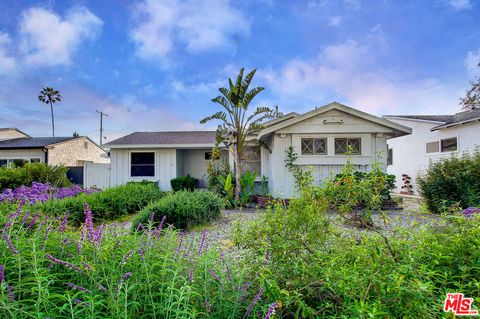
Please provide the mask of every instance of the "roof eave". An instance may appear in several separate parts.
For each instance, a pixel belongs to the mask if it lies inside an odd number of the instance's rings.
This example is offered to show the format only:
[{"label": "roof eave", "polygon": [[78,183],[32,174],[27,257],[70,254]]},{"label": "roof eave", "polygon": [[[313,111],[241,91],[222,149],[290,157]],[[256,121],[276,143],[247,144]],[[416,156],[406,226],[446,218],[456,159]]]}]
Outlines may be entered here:
[{"label": "roof eave", "polygon": [[177,149],[181,148],[192,149],[212,148],[215,147],[215,143],[205,143],[193,144],[189,143],[191,144],[106,144],[102,146],[107,147],[111,149],[120,149],[129,148],[136,149],[159,148],[168,148],[173,149],[171,148]]},{"label": "roof eave", "polygon": [[459,122],[451,123],[446,124],[434,127],[430,129],[430,131],[434,131],[442,129],[444,129],[460,125],[463,125],[474,122],[479,122],[480,120],[480,118],[474,118],[476,119],[471,119]]}]

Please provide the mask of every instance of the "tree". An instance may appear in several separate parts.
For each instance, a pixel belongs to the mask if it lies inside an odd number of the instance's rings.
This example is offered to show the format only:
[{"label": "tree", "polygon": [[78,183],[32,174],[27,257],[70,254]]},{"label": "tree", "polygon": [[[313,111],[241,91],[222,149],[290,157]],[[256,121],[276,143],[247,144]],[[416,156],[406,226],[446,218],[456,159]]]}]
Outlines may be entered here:
[{"label": "tree", "polygon": [[44,88],[43,88],[38,96],[39,101],[50,105],[51,112],[52,130],[52,136],[55,137],[54,115],[53,110],[53,104],[57,102],[61,102],[61,97],[60,92],[50,87],[46,87]]},{"label": "tree", "polygon": [[[229,77],[229,88],[219,88],[220,95],[211,100],[216,103],[222,106],[223,110],[216,112],[216,113],[201,120],[200,123],[204,124],[212,120],[217,120],[221,122],[216,133],[216,145],[223,143],[228,147],[233,156],[235,163],[235,177],[236,181],[235,192],[236,198],[239,202],[241,189],[240,180],[242,172],[242,162],[245,148],[247,143],[247,138],[251,136],[254,132],[264,128],[262,122],[273,117],[272,110],[267,107],[258,107],[251,113],[248,112],[248,108],[252,101],[264,88],[262,87],[256,87],[248,91],[251,82],[257,69],[253,70],[244,77],[244,67],[239,72],[235,84]],[[258,142],[255,138],[248,141],[252,143]]]},{"label": "tree", "polygon": [[[461,98],[460,100],[461,100],[460,104],[462,105],[462,109],[466,111],[472,111],[470,110],[480,109],[480,77],[478,77],[472,81],[470,81],[470,83],[472,87],[466,91],[465,97]],[[478,65],[480,68],[480,63]]]},{"label": "tree", "polygon": [[72,136],[76,138],[80,137],[80,134],[78,132],[74,132]]}]

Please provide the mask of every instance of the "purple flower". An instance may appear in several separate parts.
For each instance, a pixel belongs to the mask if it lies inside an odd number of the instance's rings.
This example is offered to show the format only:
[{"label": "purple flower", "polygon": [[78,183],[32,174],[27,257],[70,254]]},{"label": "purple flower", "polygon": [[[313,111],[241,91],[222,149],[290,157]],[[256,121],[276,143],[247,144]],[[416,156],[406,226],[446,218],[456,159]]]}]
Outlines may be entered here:
[{"label": "purple flower", "polygon": [[116,294],[118,294],[119,289],[124,282],[132,276],[132,273],[130,272],[128,272],[123,275],[122,276],[117,287],[115,291]]},{"label": "purple flower", "polygon": [[104,291],[106,291],[106,288],[101,284],[98,285],[99,290]]},{"label": "purple flower", "polygon": [[27,229],[29,229],[34,226],[37,219],[39,215],[39,213],[38,213],[34,215],[30,223],[27,227]]},{"label": "purple flower", "polygon": [[50,225],[49,225],[46,230],[43,240],[44,241],[46,241],[47,238],[51,229]]},{"label": "purple flower", "polygon": [[[157,229],[158,229],[159,233],[160,232],[163,228],[164,223],[166,219],[166,218],[165,214],[162,218],[162,219]],[[158,232],[157,236],[159,236],[159,234]]]},{"label": "purple flower", "polygon": [[254,306],[258,301],[262,295],[265,289],[266,288],[262,287],[254,298],[246,312],[243,318],[247,318],[251,312]]},{"label": "purple flower", "polygon": [[270,254],[268,250],[266,251],[268,252],[266,252],[263,264],[265,266],[267,265],[270,259]]},{"label": "purple flower", "polygon": [[274,314],[275,314],[275,310],[278,306],[277,302],[273,302],[275,303],[272,303],[269,307],[266,315],[264,319],[271,319]]},{"label": "purple flower", "polygon": [[212,270],[210,270],[208,271],[213,278],[219,283],[221,284],[220,279],[216,273]]},{"label": "purple flower", "polygon": [[66,229],[67,222],[69,214],[69,211],[66,212],[68,213],[66,213],[64,218],[60,226],[60,230],[59,228],[60,233],[63,233]]},{"label": "purple flower", "polygon": [[4,270],[4,265],[0,265],[0,284],[2,281],[3,283],[5,279]]},{"label": "purple flower", "polygon": [[8,297],[10,301],[15,301],[15,295],[13,291],[13,287],[12,285],[8,285],[7,287]]},{"label": "purple flower", "polygon": [[93,242],[94,242],[95,238],[95,229],[93,223],[92,213],[90,209],[89,208],[88,203],[85,203],[84,205],[85,221],[85,225],[87,230],[87,234],[90,241]]},{"label": "purple flower", "polygon": [[183,241],[185,234],[185,233],[183,230],[180,234],[180,239],[179,244],[176,250],[177,255],[180,251],[182,247]]},{"label": "purple flower", "polygon": [[31,213],[29,212],[27,212],[23,218],[22,221],[21,225],[23,226],[25,224],[29,217]]},{"label": "purple flower", "polygon": [[462,212],[463,213],[465,217],[471,217],[476,214],[479,214],[480,212],[480,208],[474,207],[469,207],[460,212]]},{"label": "purple flower", "polygon": [[15,254],[15,255],[19,253],[17,249],[16,249],[11,241],[11,239],[9,235],[4,235],[4,238],[6,242],[13,254]]},{"label": "purple flower", "polygon": [[75,304],[80,304],[84,302],[80,299],[75,298],[73,301]]},{"label": "purple flower", "polygon": [[87,289],[81,286],[73,284],[74,283],[67,283],[67,286],[71,287],[70,288],[82,291],[87,291]]},{"label": "purple flower", "polygon": [[126,262],[134,252],[133,248],[132,250],[129,251],[122,259],[121,264],[126,264]]},{"label": "purple flower", "polygon": [[92,270],[91,266],[87,263],[86,262],[82,262],[82,264],[87,270],[91,271]]},{"label": "purple flower", "polygon": [[138,252],[140,256],[142,261],[145,260],[145,256],[143,250],[141,249],[139,249]]},{"label": "purple flower", "polygon": [[155,213],[153,212],[151,212],[150,217],[149,219],[152,224],[154,219]]},{"label": "purple flower", "polygon": [[81,273],[82,271],[76,266],[68,262],[64,261],[61,260],[56,258],[49,254],[46,254],[46,257],[54,263],[61,265],[62,265],[75,271]]},{"label": "purple flower", "polygon": [[200,255],[202,251],[204,246],[207,233],[207,231],[208,230],[204,229],[199,247],[197,255]]}]

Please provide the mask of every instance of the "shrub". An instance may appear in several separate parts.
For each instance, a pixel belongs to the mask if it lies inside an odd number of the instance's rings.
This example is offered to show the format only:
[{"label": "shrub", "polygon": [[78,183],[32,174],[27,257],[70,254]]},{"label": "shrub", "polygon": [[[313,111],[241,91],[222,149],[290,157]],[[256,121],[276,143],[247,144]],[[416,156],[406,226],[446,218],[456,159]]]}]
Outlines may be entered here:
[{"label": "shrub", "polygon": [[187,175],[188,176],[183,176],[175,178],[171,180],[171,186],[173,191],[175,192],[183,190],[194,191],[194,190],[198,185],[198,179]]},{"label": "shrub", "polygon": [[180,191],[166,196],[158,201],[152,203],[144,208],[133,223],[133,229],[137,228],[139,224],[147,224],[152,213],[154,213],[154,223],[159,224],[165,215],[167,223],[172,224],[177,228],[182,228],[187,229],[193,226],[206,223],[218,218],[221,214],[222,202],[221,198],[217,195],[209,192],[199,192]]},{"label": "shrub", "polygon": [[92,211],[93,215],[95,221],[102,221],[113,220],[126,215],[137,213],[151,202],[159,199],[163,196],[162,193],[156,185],[152,185],[139,183],[125,185],[107,189],[101,192],[90,194],[81,194],[77,196],[58,200],[50,200],[40,204],[35,205],[32,209],[41,211],[47,214],[53,214],[59,216],[63,215],[68,211],[70,214],[70,221],[76,225],[83,221],[84,213],[84,204],[87,203]]},{"label": "shrub", "polygon": [[[385,183],[384,187],[380,190],[382,198],[383,199],[387,200],[391,199],[390,192],[395,186],[396,177],[392,174],[387,174],[380,171],[366,173],[364,172],[355,171],[353,176],[355,181],[358,182],[362,180],[366,180],[370,179],[374,176],[380,177],[384,179]],[[335,178],[336,181],[340,181],[342,178],[342,173],[338,173]]]},{"label": "shrub", "polygon": [[223,161],[222,163],[218,163],[217,164],[215,160],[208,163],[207,171],[208,175],[208,190],[223,196],[225,195],[224,191],[225,181],[227,177],[231,172],[229,164],[227,160]]},{"label": "shrub", "polygon": [[448,211],[448,208],[453,205],[458,205],[462,208],[466,208],[472,206],[480,206],[480,151],[476,150],[473,154],[465,154],[459,157],[455,156],[442,159],[437,162],[431,162],[427,170],[424,174],[420,174],[417,179],[421,194],[430,210],[435,213],[440,213]]},{"label": "shrub", "polygon": [[13,189],[22,186],[31,186],[32,182],[49,183],[55,187],[63,187],[70,186],[71,184],[66,175],[68,168],[61,166],[50,166],[44,163],[26,163],[23,167],[9,168],[4,167],[0,168],[0,191],[8,188]]},{"label": "shrub", "polygon": [[0,242],[0,318],[224,318],[237,318],[248,317],[247,312],[251,304],[251,313],[263,316],[269,307],[260,300],[252,305],[253,296],[260,290],[261,281],[249,275],[263,269],[260,263],[250,265],[251,271],[239,267],[235,259],[221,257],[217,249],[205,245],[209,235],[193,235],[184,238],[176,232],[169,229],[162,230],[147,228],[143,234],[134,234],[119,229],[118,225],[107,225],[96,228],[89,226],[88,219],[84,226],[85,236],[62,228],[62,221],[38,219],[33,227],[28,227],[32,218],[22,225],[23,214],[10,220],[11,226],[7,231],[14,253],[3,238]]}]

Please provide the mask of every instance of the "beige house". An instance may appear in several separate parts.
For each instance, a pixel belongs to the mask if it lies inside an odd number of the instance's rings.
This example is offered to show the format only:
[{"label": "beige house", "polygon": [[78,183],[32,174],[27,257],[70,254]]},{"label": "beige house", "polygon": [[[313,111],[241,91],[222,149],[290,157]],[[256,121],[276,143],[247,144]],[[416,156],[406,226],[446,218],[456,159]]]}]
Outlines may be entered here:
[{"label": "beige house", "polygon": [[[387,139],[410,134],[411,129],[403,125],[334,102],[303,114],[291,113],[267,123],[265,128],[257,133],[254,137],[263,141],[269,148],[253,146],[246,153],[246,167],[268,178],[269,191],[275,196],[288,198],[295,195],[294,181],[292,176],[285,166],[286,151],[291,145],[298,154],[297,164],[310,167],[317,183],[341,170],[347,159],[351,158],[358,171],[369,171],[376,160],[381,160],[386,171]],[[197,131],[195,132],[136,132],[104,145],[110,148],[111,159],[110,186],[121,185],[133,180],[150,180],[158,182],[160,188],[166,190],[170,189],[170,179],[187,174],[200,179],[200,186],[206,186],[207,173],[206,169],[211,148],[215,145],[215,131]],[[222,150],[222,157],[228,159],[232,168],[234,163],[232,157],[227,150]],[[353,154],[347,154],[349,148],[353,149]],[[378,159],[377,154],[383,155]]]},{"label": "beige house", "polygon": [[17,129],[0,129],[0,167],[14,165],[19,166],[29,162],[36,162],[47,163],[53,165],[62,165],[70,167],[79,167],[83,166],[85,162],[104,163],[109,163],[108,154],[94,142],[87,137],[31,137]]}]

